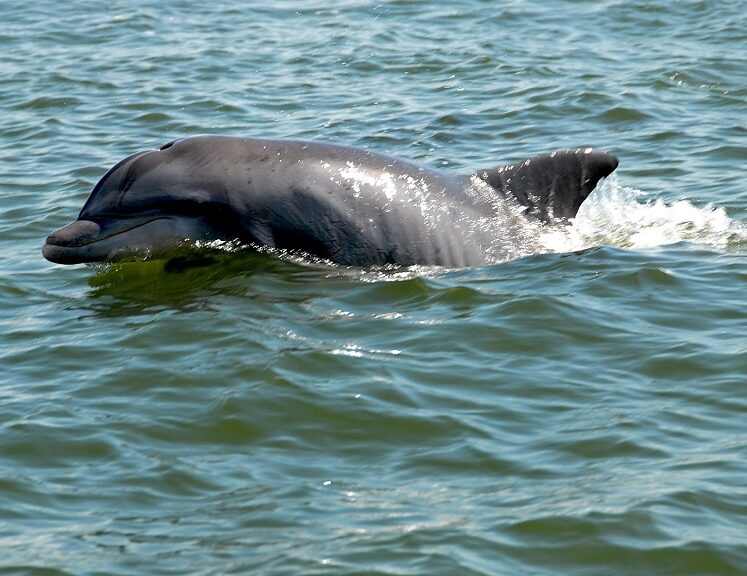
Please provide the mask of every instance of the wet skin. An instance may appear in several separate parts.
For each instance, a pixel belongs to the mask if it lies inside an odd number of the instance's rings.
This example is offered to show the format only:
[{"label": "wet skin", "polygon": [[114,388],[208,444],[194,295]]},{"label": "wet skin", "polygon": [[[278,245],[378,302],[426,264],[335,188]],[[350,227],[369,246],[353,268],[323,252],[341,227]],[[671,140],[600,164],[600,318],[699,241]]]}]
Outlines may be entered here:
[{"label": "wet skin", "polygon": [[572,218],[601,178],[608,176],[619,164],[613,155],[588,149],[558,151],[499,168],[482,170],[470,175],[452,175],[357,148],[312,142],[203,136],[175,141],[159,149],[133,154],[112,167],[95,186],[76,221],[49,234],[42,254],[50,261],[63,264],[110,261],[131,257],[167,255],[186,242],[228,240],[286,250],[296,250],[343,265],[366,266],[387,264],[465,266],[484,264],[490,239],[484,232],[464,234],[470,223],[499,214],[501,204],[512,203],[521,207],[525,218],[565,222]]}]

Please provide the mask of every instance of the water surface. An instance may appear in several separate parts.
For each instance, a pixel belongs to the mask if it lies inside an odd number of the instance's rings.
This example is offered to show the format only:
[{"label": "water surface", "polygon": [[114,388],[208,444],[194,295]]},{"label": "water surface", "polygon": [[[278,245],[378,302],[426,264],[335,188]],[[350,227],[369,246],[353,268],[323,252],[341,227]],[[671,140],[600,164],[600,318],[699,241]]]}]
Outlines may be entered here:
[{"label": "water surface", "polygon": [[[747,400],[747,314],[745,310],[747,227],[747,13],[742,2],[684,1],[420,2],[407,0],[322,2],[212,3],[187,1],[5,2],[0,7],[0,334],[0,574],[385,574],[398,575],[471,574],[741,574],[747,572]],[[621,167],[587,201],[572,229],[536,233],[537,249],[519,259],[472,269],[343,269],[248,252],[219,254],[206,266],[173,266],[161,261],[125,263],[109,267],[55,266],[41,259],[45,234],[73,219],[101,174],[126,154],[201,133],[316,139],[360,146],[441,169],[465,172],[564,147],[594,146],[617,154]]]}]

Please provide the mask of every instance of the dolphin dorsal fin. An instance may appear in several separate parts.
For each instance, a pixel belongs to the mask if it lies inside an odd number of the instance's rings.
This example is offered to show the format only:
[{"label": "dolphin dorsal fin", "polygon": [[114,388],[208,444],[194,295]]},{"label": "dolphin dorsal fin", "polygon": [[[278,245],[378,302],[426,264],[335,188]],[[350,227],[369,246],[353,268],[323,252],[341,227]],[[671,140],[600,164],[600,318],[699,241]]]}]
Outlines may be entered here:
[{"label": "dolphin dorsal fin", "polygon": [[505,197],[515,197],[522,205],[526,206],[528,215],[534,216],[543,221],[574,219],[579,208],[601,179],[612,173],[618,165],[618,160],[611,154],[593,151],[588,149],[563,150],[540,156],[533,157],[508,166],[478,171],[476,175]]}]

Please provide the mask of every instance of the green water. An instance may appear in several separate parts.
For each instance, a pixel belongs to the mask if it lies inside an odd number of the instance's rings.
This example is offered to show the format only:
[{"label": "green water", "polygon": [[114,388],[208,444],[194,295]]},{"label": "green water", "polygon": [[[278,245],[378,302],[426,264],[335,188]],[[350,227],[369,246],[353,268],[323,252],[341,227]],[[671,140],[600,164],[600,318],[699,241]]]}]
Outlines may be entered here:
[{"label": "green water", "polygon": [[[381,1],[225,3],[183,1],[39,2],[1,1],[0,15],[0,575],[158,574],[617,575],[747,574],[747,50],[747,12],[744,1]],[[615,175],[597,189],[568,232],[539,231],[532,255],[475,269],[342,269],[248,252],[218,254],[205,266],[175,266],[159,260],[97,268],[49,264],[39,254],[46,233],[74,219],[93,185],[112,164],[130,153],[198,133],[315,139],[357,145],[434,167],[463,172],[563,147],[592,146],[614,152],[622,161]]]}]

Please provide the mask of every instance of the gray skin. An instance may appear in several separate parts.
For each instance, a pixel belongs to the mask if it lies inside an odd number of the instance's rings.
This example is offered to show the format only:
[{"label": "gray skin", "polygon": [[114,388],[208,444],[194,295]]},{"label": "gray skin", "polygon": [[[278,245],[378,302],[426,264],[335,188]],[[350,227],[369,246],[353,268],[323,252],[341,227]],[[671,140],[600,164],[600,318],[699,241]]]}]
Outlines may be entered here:
[{"label": "gray skin", "polygon": [[45,258],[59,264],[110,261],[136,256],[167,256],[186,242],[223,240],[302,252],[344,265],[367,266],[388,264],[462,266],[483,265],[491,241],[489,230],[473,224],[500,216],[511,204],[527,218],[562,222],[575,217],[580,206],[599,181],[617,168],[618,160],[609,154],[587,150],[565,150],[465,176],[451,175],[361,149],[321,143],[214,136],[199,136],[171,142],[159,149],[133,154],[112,167],[94,188],[76,221],[50,234],[42,251]]}]

